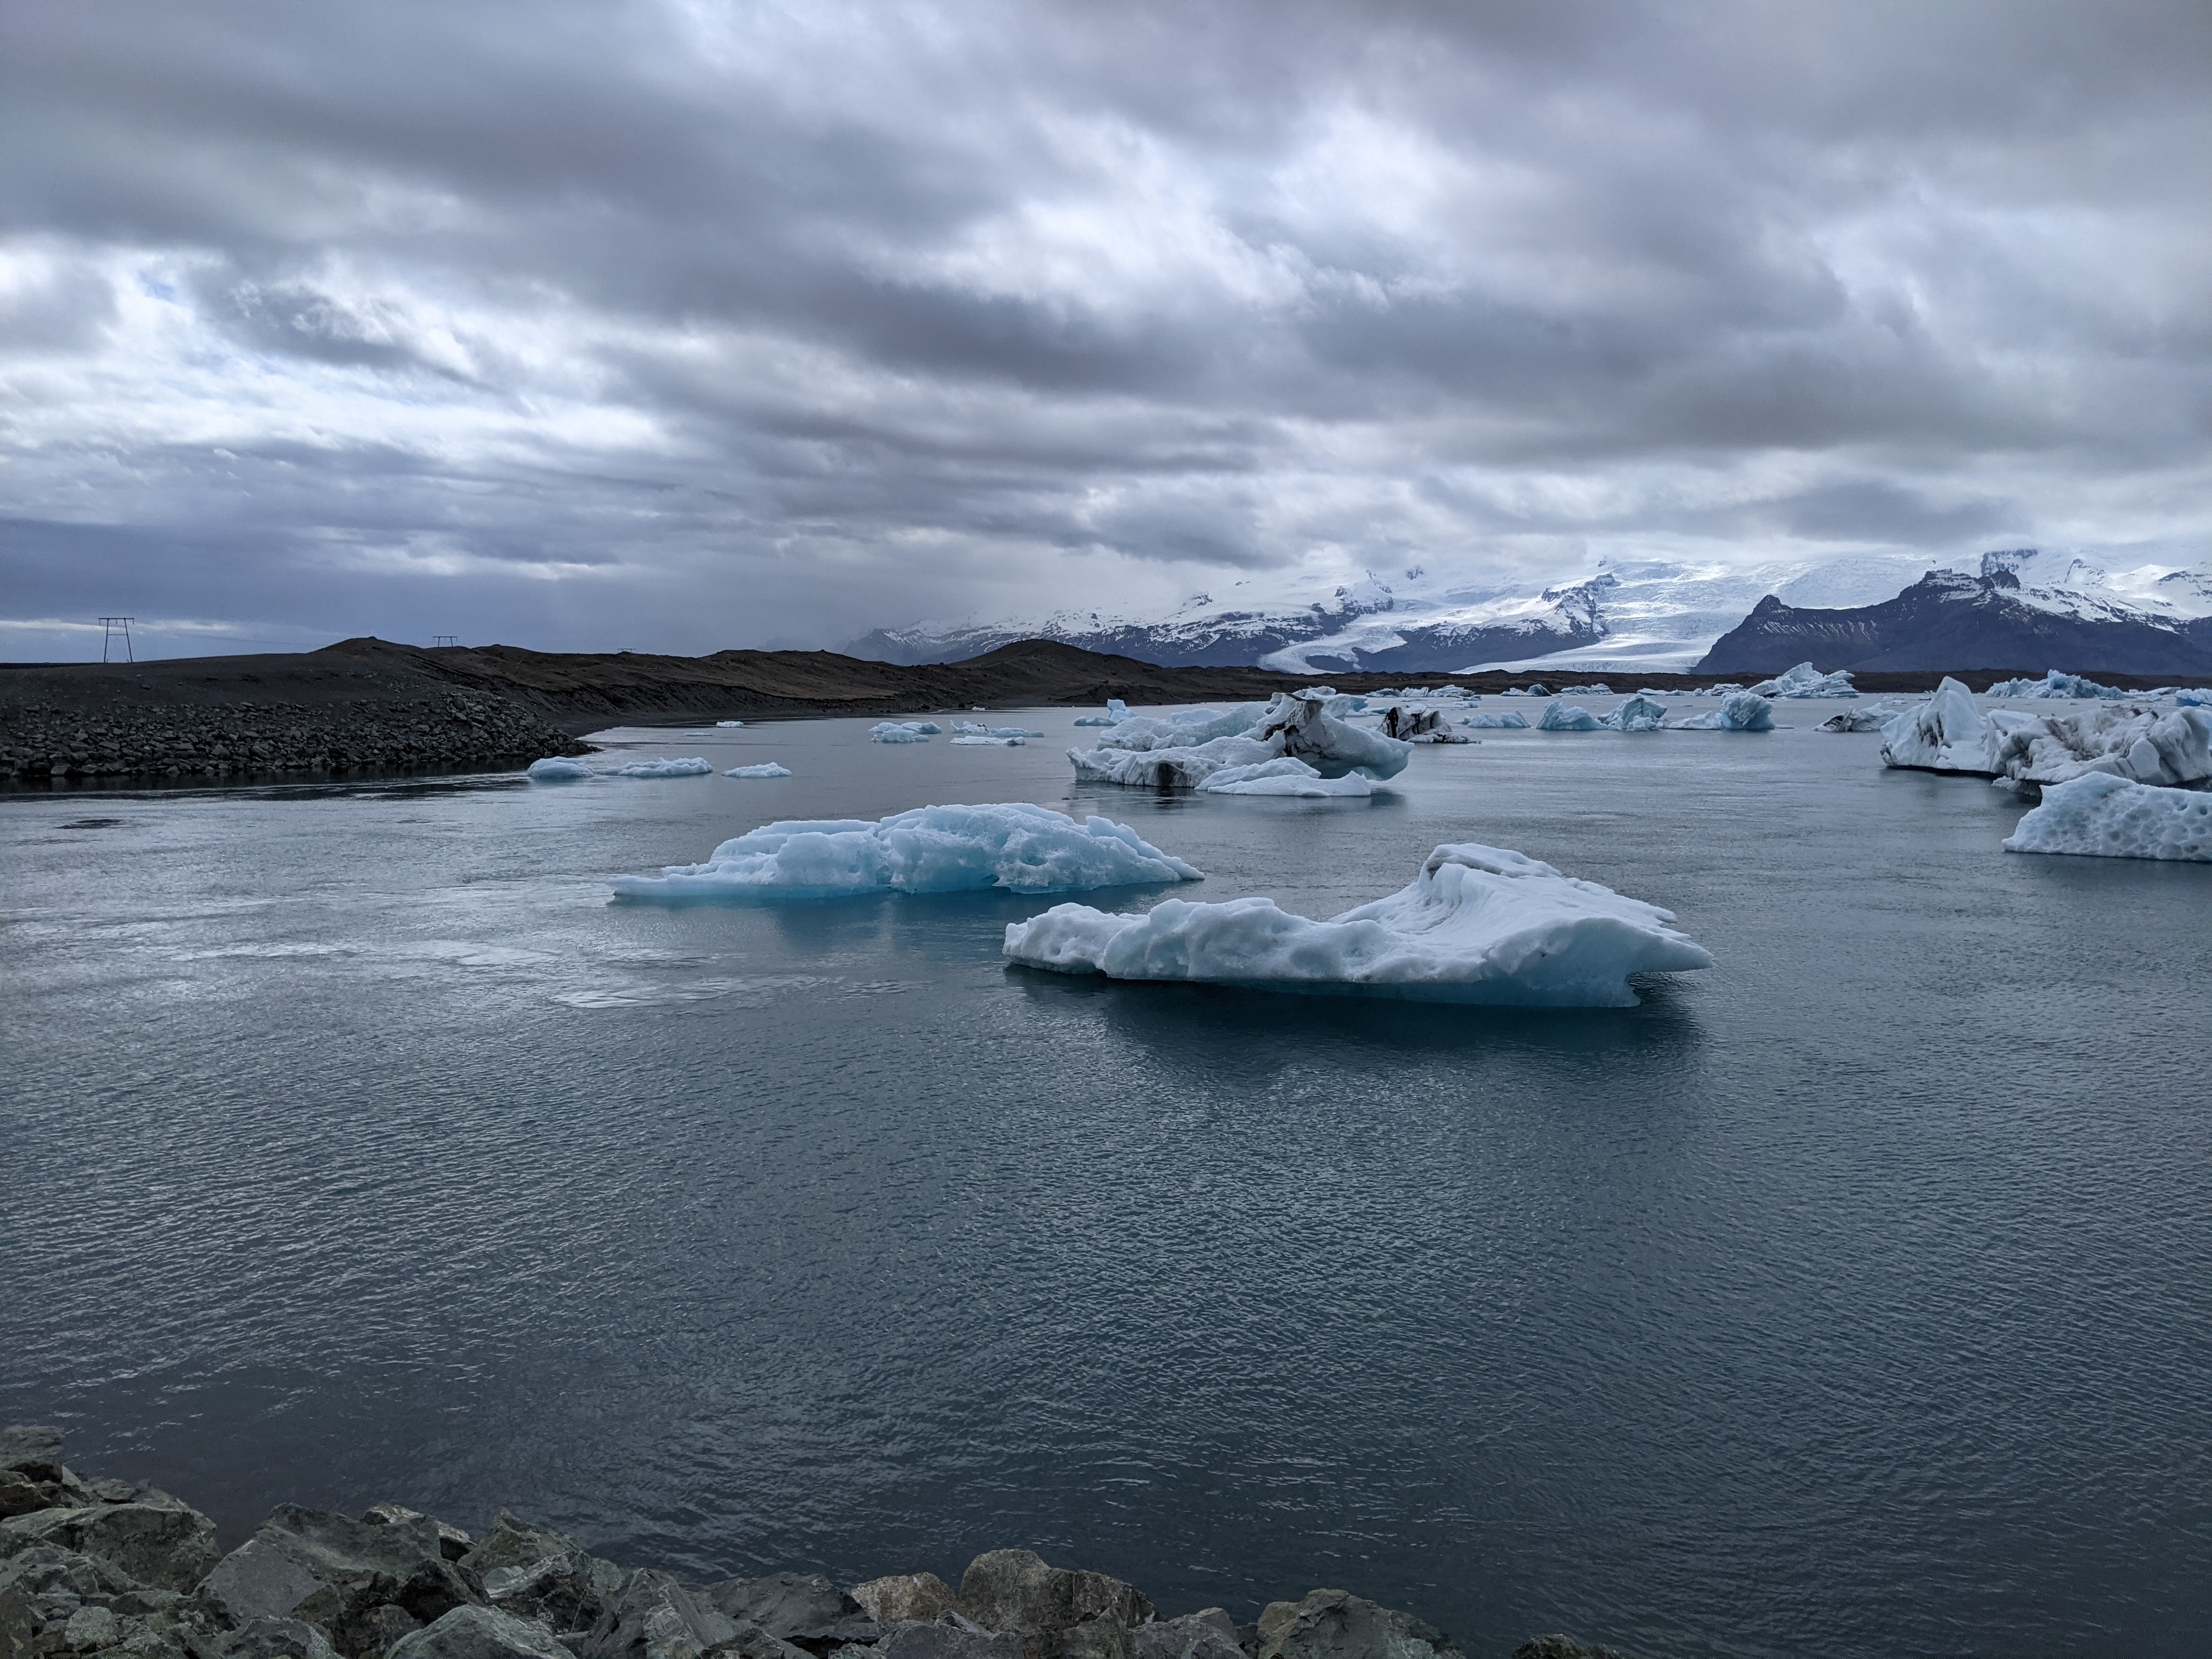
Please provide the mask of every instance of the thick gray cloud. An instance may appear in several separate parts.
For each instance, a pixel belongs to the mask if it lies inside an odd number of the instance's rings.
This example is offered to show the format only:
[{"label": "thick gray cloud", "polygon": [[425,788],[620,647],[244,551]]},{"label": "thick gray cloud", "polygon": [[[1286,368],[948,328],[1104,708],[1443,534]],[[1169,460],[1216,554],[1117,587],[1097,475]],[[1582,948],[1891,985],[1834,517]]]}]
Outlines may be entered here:
[{"label": "thick gray cloud", "polygon": [[2212,9],[2197,3],[1332,5],[865,6],[397,0],[373,7],[16,1],[0,22],[0,358],[7,655],[76,648],[36,623],[122,609],[164,620],[168,649],[365,633],[637,648],[831,641],[913,617],[1169,601],[1224,578],[1425,563],[1510,578],[1579,572],[1598,554],[1753,559],[1869,549],[1948,557],[1992,540],[2203,558],[2212,499]]}]

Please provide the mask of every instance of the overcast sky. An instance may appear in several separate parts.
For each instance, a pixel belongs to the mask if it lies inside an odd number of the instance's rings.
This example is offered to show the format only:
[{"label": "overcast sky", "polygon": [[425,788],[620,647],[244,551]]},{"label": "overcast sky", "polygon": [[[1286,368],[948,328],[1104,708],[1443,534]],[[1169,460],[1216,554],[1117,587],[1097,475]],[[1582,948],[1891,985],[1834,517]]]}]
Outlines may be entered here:
[{"label": "overcast sky", "polygon": [[2212,4],[2120,0],[1699,4],[838,4],[12,0],[0,13],[0,656],[98,654],[58,625],[127,611],[163,653],[319,644],[351,633],[595,649],[837,643],[877,624],[1092,604],[1142,609],[1241,575],[1445,565],[1508,576],[1582,572],[1597,555],[1751,558],[2041,544],[2192,565],[2212,546]]}]

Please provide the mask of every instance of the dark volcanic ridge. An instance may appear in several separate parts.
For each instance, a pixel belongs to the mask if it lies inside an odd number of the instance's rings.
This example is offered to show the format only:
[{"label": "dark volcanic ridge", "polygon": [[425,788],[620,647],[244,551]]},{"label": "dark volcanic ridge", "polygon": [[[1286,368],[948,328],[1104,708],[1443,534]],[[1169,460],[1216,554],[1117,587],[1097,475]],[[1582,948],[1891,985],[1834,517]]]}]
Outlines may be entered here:
[{"label": "dark volcanic ridge", "polygon": [[[544,756],[587,752],[580,735],[612,726],[1040,707],[1102,707],[1109,697],[1136,705],[1264,700],[1276,692],[1322,684],[1362,693],[1406,684],[1402,674],[1293,676],[1252,667],[1169,667],[1045,641],[1024,641],[957,664],[899,665],[820,652],[723,651],[706,657],[542,653],[507,646],[430,649],[358,638],[308,653],[171,659],[139,664],[0,665],[0,783],[274,781],[516,769]],[[1480,693],[1578,684],[1588,675],[1520,672],[1452,676],[1451,682]],[[1681,690],[1712,684],[1714,672],[1612,677],[1613,690]],[[1870,693],[1932,690],[1941,672],[1862,673],[1860,688]],[[1978,690],[2002,678],[2039,677],[2048,659],[2026,653],[2010,665],[1960,672]],[[2156,677],[2112,675],[2122,690],[2148,690]],[[1777,661],[1776,671],[1807,659],[1802,651]]]},{"label": "dark volcanic ridge", "polygon": [[[689,1586],[664,1571],[626,1568],[588,1553],[572,1538],[502,1511],[481,1536],[397,1504],[379,1504],[356,1516],[280,1504],[247,1541],[224,1554],[213,1521],[174,1497],[147,1485],[81,1478],[61,1463],[58,1431],[20,1426],[0,1431],[0,1654],[9,1659],[1462,1659],[1449,1636],[1416,1617],[1332,1588],[1268,1605],[1249,1626],[1214,1607],[1164,1620],[1141,1591],[1102,1573],[1052,1566],[1027,1549],[994,1549],[974,1559],[955,1588],[928,1571],[896,1573],[842,1588],[821,1575],[782,1573]],[[1522,1644],[1514,1659],[1619,1659],[1613,1650],[1552,1635]]]}]

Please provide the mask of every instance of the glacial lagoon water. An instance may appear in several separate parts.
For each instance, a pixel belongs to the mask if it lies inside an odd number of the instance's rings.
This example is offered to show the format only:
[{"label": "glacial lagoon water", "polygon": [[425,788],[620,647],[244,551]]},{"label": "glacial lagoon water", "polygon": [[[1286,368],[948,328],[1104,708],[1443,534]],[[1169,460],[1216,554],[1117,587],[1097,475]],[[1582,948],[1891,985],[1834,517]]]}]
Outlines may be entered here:
[{"label": "glacial lagoon water", "polygon": [[[1771,736],[1485,733],[1481,746],[1421,752],[1393,792],[1361,803],[1165,797],[1069,781],[1070,711],[1022,714],[1054,736],[1019,750],[868,745],[859,720],[638,736],[635,752],[787,763],[795,776],[530,787],[513,778],[0,799],[5,994],[0,1416],[64,1423],[77,1468],[146,1476],[209,1509],[233,1544],[277,1500],[352,1510],[389,1498],[477,1524],[500,1503],[571,1529],[616,1560],[694,1572],[939,1571],[1009,1543],[1131,1579],[1170,1612],[1344,1587],[1422,1613],[1483,1656],[1553,1628],[1668,1655],[2201,1653],[2212,1622],[2212,868],[2002,854],[2019,805],[1981,783],[1881,771],[1872,738],[1828,736],[1790,708]],[[1652,985],[1633,1011],[1485,1012],[1073,981],[1005,968],[1000,931],[1041,905],[1006,896],[879,899],[778,909],[610,904],[605,877],[687,860],[763,820],[1010,799],[1109,815],[1209,872],[1196,897],[1265,892],[1316,915],[1396,889],[1439,841],[1504,844],[1674,909],[1720,966]]]}]

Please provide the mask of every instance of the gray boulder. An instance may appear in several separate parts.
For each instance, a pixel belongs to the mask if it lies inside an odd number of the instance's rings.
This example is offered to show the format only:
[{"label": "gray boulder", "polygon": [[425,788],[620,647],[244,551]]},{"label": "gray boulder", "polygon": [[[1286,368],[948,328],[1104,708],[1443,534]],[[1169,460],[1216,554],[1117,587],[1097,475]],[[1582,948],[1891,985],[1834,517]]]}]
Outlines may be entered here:
[{"label": "gray boulder", "polygon": [[1136,1626],[1129,1632],[1135,1659],[1245,1659],[1236,1622],[1221,1608],[1210,1608],[1170,1620],[1155,1621]]},{"label": "gray boulder", "polygon": [[59,1452],[64,1437],[62,1430],[41,1425],[12,1425],[0,1430],[0,1469],[23,1473],[38,1480],[58,1480],[63,1473]]},{"label": "gray boulder", "polygon": [[[253,1538],[226,1557],[200,1582],[196,1598],[204,1613],[216,1624],[241,1629],[257,1618],[289,1619],[304,1601],[328,1587],[342,1603],[364,1589],[360,1582],[381,1577],[392,1582],[385,1601],[403,1601],[402,1589],[429,1614],[415,1613],[425,1624],[459,1604],[483,1604],[481,1581],[463,1564],[446,1560],[437,1523],[426,1516],[372,1522],[284,1504],[276,1509]],[[337,1618],[340,1610],[327,1599],[315,1609],[320,1618]]]},{"label": "gray boulder", "polygon": [[214,1644],[194,1644],[208,1659],[337,1659],[324,1632],[309,1624],[292,1619],[262,1616],[250,1619],[234,1631],[225,1632]]},{"label": "gray boulder", "polygon": [[1585,1643],[1565,1634],[1554,1633],[1530,1638],[1513,1651],[1512,1659],[1626,1659],[1619,1650],[1606,1645]]},{"label": "gray boulder", "polygon": [[[741,1624],[736,1635],[709,1650],[709,1659],[812,1659],[806,1650],[779,1638],[755,1624]],[[872,1648],[854,1645],[846,1651],[872,1656]]]},{"label": "gray boulder", "polygon": [[568,1653],[544,1626],[489,1607],[471,1606],[455,1608],[422,1628],[402,1637],[390,1650],[389,1659],[571,1659]]},{"label": "gray boulder", "polygon": [[589,1632],[618,1598],[628,1575],[617,1565],[576,1549],[513,1566],[495,1569],[483,1576],[484,1591],[493,1605],[505,1611],[537,1620],[558,1632]]},{"label": "gray boulder", "polygon": [[541,1560],[576,1553],[578,1547],[574,1539],[553,1529],[524,1521],[502,1508],[492,1530],[475,1544],[462,1559],[465,1564],[488,1579],[492,1573],[531,1565]]},{"label": "gray boulder", "polygon": [[1437,1655],[1460,1659],[1443,1633],[1408,1613],[1388,1608],[1338,1589],[1316,1589],[1299,1602],[1275,1602],[1264,1608],[1258,1622],[1259,1647],[1257,1659],[1437,1659]]},{"label": "gray boulder", "polygon": [[50,1545],[111,1561],[137,1582],[160,1589],[186,1590],[197,1584],[222,1559],[212,1521],[177,1499],[151,1488],[142,1488],[133,1501],[39,1510],[0,1520],[0,1556],[36,1545]]},{"label": "gray boulder", "polygon": [[963,1576],[959,1600],[967,1615],[986,1629],[1021,1636],[1027,1659],[1132,1659],[1127,1628],[1152,1618],[1152,1604],[1133,1587],[1098,1572],[1052,1567],[1030,1550],[993,1551],[975,1558]]},{"label": "gray boulder", "polygon": [[368,1524],[398,1524],[429,1518],[438,1531],[441,1553],[447,1560],[461,1560],[473,1548],[473,1541],[466,1532],[443,1521],[426,1516],[421,1512],[394,1504],[374,1504],[360,1517]]},{"label": "gray boulder", "polygon": [[873,1651],[883,1659],[1024,1659],[1024,1638],[1013,1632],[994,1633],[956,1613],[946,1612],[931,1621],[908,1620],[891,1624]]},{"label": "gray boulder", "polygon": [[642,1569],[630,1574],[587,1637],[572,1645],[579,1659],[695,1659],[739,1634],[734,1622],[665,1572]]},{"label": "gray boulder", "polygon": [[823,1576],[786,1573],[756,1578],[729,1579],[708,1589],[706,1597],[717,1609],[740,1625],[750,1623],[785,1643],[822,1655],[846,1644],[874,1644],[882,1634],[880,1627],[856,1600]]},{"label": "gray boulder", "polygon": [[870,1618],[882,1624],[933,1620],[946,1611],[961,1611],[955,1591],[933,1572],[883,1577],[854,1588],[848,1594]]}]

